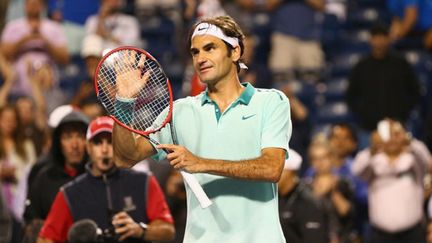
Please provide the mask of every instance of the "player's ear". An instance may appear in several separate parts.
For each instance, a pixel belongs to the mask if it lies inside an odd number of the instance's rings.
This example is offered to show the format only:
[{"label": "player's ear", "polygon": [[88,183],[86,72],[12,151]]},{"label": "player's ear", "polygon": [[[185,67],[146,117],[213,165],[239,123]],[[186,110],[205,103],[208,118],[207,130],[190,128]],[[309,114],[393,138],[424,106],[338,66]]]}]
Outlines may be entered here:
[{"label": "player's ear", "polygon": [[241,51],[240,46],[238,46],[234,47],[231,51],[231,57],[234,63],[235,62],[239,61],[239,60],[241,56]]}]

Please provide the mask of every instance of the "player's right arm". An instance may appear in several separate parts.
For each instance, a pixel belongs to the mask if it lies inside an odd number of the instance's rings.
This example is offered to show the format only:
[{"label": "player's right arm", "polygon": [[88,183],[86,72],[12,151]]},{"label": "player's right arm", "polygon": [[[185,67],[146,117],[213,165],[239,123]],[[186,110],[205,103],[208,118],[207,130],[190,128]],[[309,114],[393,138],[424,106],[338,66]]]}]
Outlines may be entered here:
[{"label": "player's right arm", "polygon": [[143,136],[134,133],[116,123],[115,123],[112,134],[114,154],[114,160],[117,166],[122,168],[127,167],[131,167],[136,164],[136,163],[153,155],[157,152],[156,151],[149,141]]},{"label": "player's right arm", "polygon": [[[146,138],[131,131],[115,123],[112,135],[114,154],[114,160],[116,165],[121,168],[131,167],[140,161],[156,153],[154,148]],[[122,60],[118,60],[114,67],[116,69],[116,73],[120,73],[117,77],[116,84],[117,94],[117,100],[119,96],[124,99],[131,99],[135,98],[137,94],[146,84],[150,74],[147,72],[141,76],[141,68],[132,69],[126,72],[120,72],[121,67],[120,62],[127,66],[128,65],[132,65],[135,61],[135,54],[129,52],[129,55],[125,55]],[[138,67],[143,67],[146,59],[145,55],[142,55],[137,66]]]}]

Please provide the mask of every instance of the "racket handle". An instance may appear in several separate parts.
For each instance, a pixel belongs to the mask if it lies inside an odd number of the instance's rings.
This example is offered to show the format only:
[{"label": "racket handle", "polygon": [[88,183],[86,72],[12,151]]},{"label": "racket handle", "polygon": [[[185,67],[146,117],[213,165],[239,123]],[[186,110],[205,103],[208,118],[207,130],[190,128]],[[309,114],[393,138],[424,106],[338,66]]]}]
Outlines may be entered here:
[{"label": "racket handle", "polygon": [[184,171],[180,171],[185,181],[188,185],[192,191],[195,195],[199,202],[202,208],[206,208],[210,206],[212,203],[212,201],[210,200],[201,186],[193,175],[189,173]]}]

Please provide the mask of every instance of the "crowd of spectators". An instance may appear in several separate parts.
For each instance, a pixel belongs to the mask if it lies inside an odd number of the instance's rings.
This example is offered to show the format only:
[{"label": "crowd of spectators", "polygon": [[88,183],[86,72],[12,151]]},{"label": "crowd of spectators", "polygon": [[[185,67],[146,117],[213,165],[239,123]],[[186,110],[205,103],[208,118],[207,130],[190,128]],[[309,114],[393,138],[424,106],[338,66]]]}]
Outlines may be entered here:
[{"label": "crowd of spectators", "polygon": [[[198,19],[223,14],[232,15],[246,32],[245,64],[250,68],[239,73],[243,79],[257,87],[270,87],[282,90],[290,100],[293,129],[290,155],[279,183],[280,219],[288,242],[365,243],[432,243],[432,205],[430,198],[432,193],[431,155],[432,143],[432,1],[428,0],[123,0],[2,0],[0,7],[0,242],[35,242],[60,188],[84,172],[88,156],[86,149],[86,130],[90,121],[105,114],[95,95],[92,77],[104,52],[119,46],[130,45],[149,50],[161,63],[171,80],[176,98],[199,93],[205,89],[191,70],[186,38],[188,27]],[[146,160],[139,163],[133,170],[153,173],[161,187],[174,220],[176,236],[171,242],[182,242],[186,213],[186,194],[180,173],[166,164]]]}]

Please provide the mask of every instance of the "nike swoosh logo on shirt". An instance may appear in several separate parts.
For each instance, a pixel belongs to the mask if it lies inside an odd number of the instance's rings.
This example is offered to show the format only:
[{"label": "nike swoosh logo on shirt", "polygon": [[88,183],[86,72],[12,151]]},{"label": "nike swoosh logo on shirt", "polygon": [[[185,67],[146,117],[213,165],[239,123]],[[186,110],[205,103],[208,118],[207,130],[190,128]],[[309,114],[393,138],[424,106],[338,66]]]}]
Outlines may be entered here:
[{"label": "nike swoosh logo on shirt", "polygon": [[252,114],[254,115],[244,116],[243,115],[242,120],[245,120],[250,118],[256,115],[257,114]]}]

